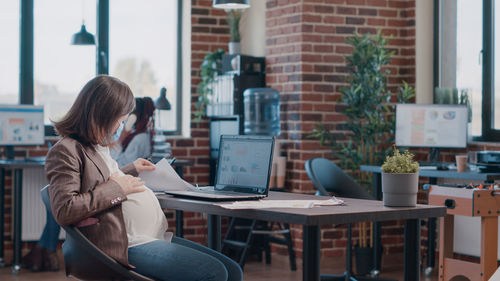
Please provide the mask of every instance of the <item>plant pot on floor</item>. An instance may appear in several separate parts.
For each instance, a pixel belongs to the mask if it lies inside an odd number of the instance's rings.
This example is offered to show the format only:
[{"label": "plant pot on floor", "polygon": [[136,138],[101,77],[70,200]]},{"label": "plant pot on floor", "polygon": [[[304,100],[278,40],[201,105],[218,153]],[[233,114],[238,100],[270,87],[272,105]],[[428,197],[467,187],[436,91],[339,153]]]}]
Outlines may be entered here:
[{"label": "plant pot on floor", "polygon": [[411,207],[416,206],[417,201],[418,183],[418,172],[414,173],[382,173],[382,182],[383,202],[384,206],[399,207]]}]

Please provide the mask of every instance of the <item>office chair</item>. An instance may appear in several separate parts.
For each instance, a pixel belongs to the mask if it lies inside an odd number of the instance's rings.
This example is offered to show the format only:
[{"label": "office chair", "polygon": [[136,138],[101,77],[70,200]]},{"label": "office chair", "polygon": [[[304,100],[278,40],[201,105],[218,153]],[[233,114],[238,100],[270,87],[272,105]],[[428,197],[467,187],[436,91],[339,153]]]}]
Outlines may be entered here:
[{"label": "office chair", "polygon": [[[74,226],[61,226],[66,232],[66,238],[63,244],[63,251],[66,273],[67,277],[73,277],[82,280],[123,280],[146,281],[154,281],[154,280],[128,269],[114,260],[98,248],[91,242]],[[48,192],[48,185],[41,189],[42,200],[48,210],[50,210],[50,202]]]},{"label": "office chair", "polygon": [[[235,258],[235,259],[243,270],[249,250],[252,247],[260,252],[258,257],[260,257],[263,250],[265,254],[266,265],[271,263],[271,249],[269,243],[274,243],[287,246],[289,255],[290,267],[292,271],[297,271],[296,260],[289,224],[285,224],[282,227],[281,223],[277,223],[278,229],[273,230],[274,222],[269,223],[265,221],[244,219],[232,217],[224,239],[222,240],[223,245],[222,252],[226,252],[229,248],[236,249],[239,256]],[[276,235],[282,235],[283,237],[276,237]]]},{"label": "office chair", "polygon": [[[305,162],[305,168],[307,173],[313,184],[317,190],[316,195],[320,196],[330,196],[329,192],[332,192],[336,196],[348,198],[375,200],[375,198],[371,195],[348,175],[343,172],[338,166],[329,160],[324,158],[313,158]],[[361,281],[366,280],[380,280],[393,281],[395,280],[369,277],[354,276],[352,272],[352,228],[351,224],[348,224],[347,242],[346,249],[346,270],[343,275],[323,274],[321,276],[321,280],[357,280]]]}]

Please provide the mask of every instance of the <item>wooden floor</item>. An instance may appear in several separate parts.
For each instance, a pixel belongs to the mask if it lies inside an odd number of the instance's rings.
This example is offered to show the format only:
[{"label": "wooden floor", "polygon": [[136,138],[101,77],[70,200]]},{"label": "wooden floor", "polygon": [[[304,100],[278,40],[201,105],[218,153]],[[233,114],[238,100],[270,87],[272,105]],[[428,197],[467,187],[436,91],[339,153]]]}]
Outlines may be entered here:
[{"label": "wooden floor", "polygon": [[[301,264],[298,264],[299,270],[295,271],[291,271],[289,265],[287,257],[273,255],[271,264],[267,265],[263,262],[253,261],[249,261],[244,268],[244,281],[251,281],[297,280],[302,280]],[[0,269],[0,281],[26,281],[30,280],[43,281],[53,281],[74,280],[66,277],[63,269],[57,272],[34,273],[26,270],[21,270],[18,275],[12,275],[10,267]],[[403,269],[402,264],[403,258],[402,254],[389,257],[383,256],[383,270],[379,277],[384,277],[399,280],[403,280]],[[321,273],[336,273],[340,274],[344,272],[344,258],[324,258],[321,262]],[[424,277],[421,273],[421,281],[437,281],[436,269],[429,278]]]}]

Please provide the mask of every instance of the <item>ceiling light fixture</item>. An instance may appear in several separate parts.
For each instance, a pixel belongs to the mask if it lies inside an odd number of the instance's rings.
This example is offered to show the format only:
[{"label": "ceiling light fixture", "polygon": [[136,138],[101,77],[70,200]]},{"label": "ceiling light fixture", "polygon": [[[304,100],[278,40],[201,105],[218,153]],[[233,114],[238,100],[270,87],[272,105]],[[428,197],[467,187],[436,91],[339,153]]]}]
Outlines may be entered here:
[{"label": "ceiling light fixture", "polygon": [[219,9],[246,9],[250,7],[249,0],[213,0],[213,7]]},{"label": "ceiling light fixture", "polygon": [[86,29],[84,21],[84,13],[85,9],[84,5],[84,1],[82,0],[82,23],[81,30],[73,35],[72,37],[71,44],[74,45],[95,45],[95,39],[93,34],[89,33]]}]

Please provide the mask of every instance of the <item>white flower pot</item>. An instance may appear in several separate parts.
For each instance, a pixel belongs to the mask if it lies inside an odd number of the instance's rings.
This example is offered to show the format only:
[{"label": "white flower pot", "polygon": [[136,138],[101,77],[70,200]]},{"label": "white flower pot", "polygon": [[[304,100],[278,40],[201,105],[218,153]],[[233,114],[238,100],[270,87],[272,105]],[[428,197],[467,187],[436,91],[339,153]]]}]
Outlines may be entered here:
[{"label": "white flower pot", "polygon": [[416,173],[408,173],[398,174],[386,173],[382,173],[382,182],[383,202],[384,206],[401,207],[405,206],[408,207],[416,206],[417,201],[418,183],[418,172]]}]

